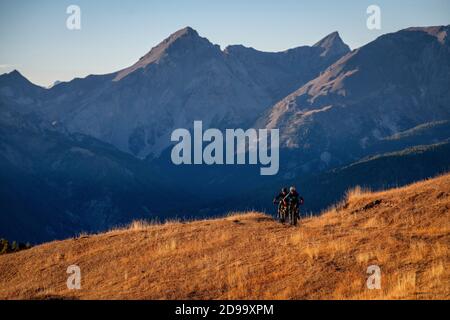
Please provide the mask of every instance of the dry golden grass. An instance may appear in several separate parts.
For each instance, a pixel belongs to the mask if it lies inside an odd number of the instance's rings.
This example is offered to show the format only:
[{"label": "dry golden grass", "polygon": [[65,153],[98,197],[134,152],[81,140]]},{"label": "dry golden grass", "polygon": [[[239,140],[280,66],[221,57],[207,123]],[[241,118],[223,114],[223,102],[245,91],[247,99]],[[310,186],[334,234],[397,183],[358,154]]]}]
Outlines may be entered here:
[{"label": "dry golden grass", "polygon": [[360,186],[355,186],[355,187],[348,190],[347,191],[345,197],[347,201],[351,201],[359,199],[372,192],[367,188],[364,188]]},{"label": "dry golden grass", "polygon": [[[287,299],[450,299],[449,247],[450,239],[450,174],[403,188],[373,193],[366,190],[354,189],[343,202],[319,217],[303,219],[298,227],[284,226],[259,213],[234,214],[221,219],[160,224],[138,221],[125,228],[98,235],[85,235],[72,239],[47,243],[28,250],[0,257],[0,298],[7,299]],[[67,266],[77,264],[82,272],[81,290],[67,290]],[[381,269],[381,290],[369,290],[366,285],[369,265],[378,265]]]}]

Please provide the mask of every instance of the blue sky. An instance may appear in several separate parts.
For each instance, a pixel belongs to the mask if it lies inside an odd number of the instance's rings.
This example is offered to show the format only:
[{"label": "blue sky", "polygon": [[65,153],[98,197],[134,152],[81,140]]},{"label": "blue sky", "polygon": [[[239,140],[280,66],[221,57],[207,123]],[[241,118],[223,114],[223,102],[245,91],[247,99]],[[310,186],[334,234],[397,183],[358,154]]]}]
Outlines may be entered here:
[{"label": "blue sky", "polygon": [[[207,0],[68,0],[0,0],[0,74],[17,69],[34,83],[46,86],[57,80],[65,81],[91,74],[109,73],[131,65],[151,48],[173,32],[188,25],[197,30],[200,34],[223,48],[230,44],[241,44],[265,51],[279,51],[302,45],[311,45],[333,31],[339,31],[343,40],[353,48],[366,44],[382,34],[399,30],[411,26],[439,25],[450,24],[450,0],[353,0],[332,1],[270,0],[229,0],[225,1]],[[382,30],[369,30],[366,26],[366,9],[371,3],[381,7]],[[66,28],[66,8],[73,3],[81,8],[81,30],[71,31]]]}]

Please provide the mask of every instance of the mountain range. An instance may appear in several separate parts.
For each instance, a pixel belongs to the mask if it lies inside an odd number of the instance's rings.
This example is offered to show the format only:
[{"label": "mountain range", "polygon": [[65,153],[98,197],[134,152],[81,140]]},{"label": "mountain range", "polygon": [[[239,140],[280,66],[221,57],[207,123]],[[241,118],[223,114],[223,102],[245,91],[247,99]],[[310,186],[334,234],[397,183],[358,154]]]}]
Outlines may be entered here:
[{"label": "mountain range", "polygon": [[[336,31],[311,46],[303,46],[280,52],[264,52],[238,45],[229,46],[222,50],[189,27],[175,32],[128,68],[104,75],[95,75],[60,83],[50,88],[42,88],[31,83],[17,71],[0,76],[0,236],[37,242],[65,237],[83,231],[101,231],[136,218],[190,217],[224,213],[237,207],[256,207],[267,210],[271,208],[271,194],[283,185],[296,184],[306,196],[305,211],[319,212],[341,196],[345,189],[357,183],[373,188],[408,183],[449,170],[450,106],[450,49],[448,35],[450,25],[407,29],[384,35],[358,49],[350,50]],[[260,177],[257,170],[250,166],[175,167],[170,160],[170,134],[176,128],[192,128],[194,120],[202,120],[205,128],[279,128],[281,133],[280,174],[274,177]]]}]

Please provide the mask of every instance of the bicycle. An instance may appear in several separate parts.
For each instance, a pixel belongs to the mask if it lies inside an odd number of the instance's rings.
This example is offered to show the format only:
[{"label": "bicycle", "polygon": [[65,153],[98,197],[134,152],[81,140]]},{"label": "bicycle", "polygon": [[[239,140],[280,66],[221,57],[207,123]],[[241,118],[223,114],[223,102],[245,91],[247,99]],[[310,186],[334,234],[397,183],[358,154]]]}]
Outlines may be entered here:
[{"label": "bicycle", "polygon": [[287,208],[286,204],[283,203],[283,201],[280,201],[278,204],[278,218],[281,223],[285,223],[286,219]]}]

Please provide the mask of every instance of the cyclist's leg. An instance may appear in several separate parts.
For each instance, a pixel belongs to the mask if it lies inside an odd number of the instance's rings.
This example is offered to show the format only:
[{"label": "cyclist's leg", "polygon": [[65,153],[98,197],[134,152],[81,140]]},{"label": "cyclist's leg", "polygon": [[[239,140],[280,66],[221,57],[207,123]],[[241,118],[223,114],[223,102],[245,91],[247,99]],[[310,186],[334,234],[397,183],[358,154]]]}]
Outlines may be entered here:
[{"label": "cyclist's leg", "polygon": [[295,213],[294,208],[292,203],[290,203],[289,206],[289,216],[290,224],[294,224],[294,215]]},{"label": "cyclist's leg", "polygon": [[278,217],[277,217],[280,222],[282,218],[282,210],[281,203],[282,202],[278,203]]}]

